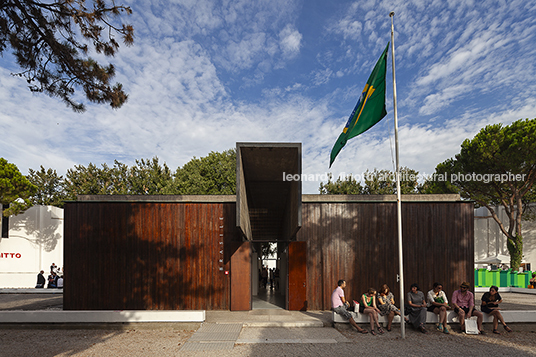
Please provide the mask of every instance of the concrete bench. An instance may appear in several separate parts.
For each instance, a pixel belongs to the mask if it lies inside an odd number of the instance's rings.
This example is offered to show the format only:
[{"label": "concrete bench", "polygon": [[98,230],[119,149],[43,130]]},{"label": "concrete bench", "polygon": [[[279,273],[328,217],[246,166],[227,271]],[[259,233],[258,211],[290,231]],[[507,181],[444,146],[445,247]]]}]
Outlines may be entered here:
[{"label": "concrete bench", "polygon": [[[522,322],[536,322],[536,310],[524,311],[505,311],[501,310],[501,313],[507,323]],[[357,323],[369,323],[369,315],[349,311],[349,312]],[[447,310],[447,323],[451,324],[454,323],[459,323],[458,316],[453,310]],[[427,316],[426,323],[438,323],[438,315],[431,312],[427,312]],[[334,312],[332,312],[333,323],[350,323],[346,320],[340,315]],[[487,313],[483,313],[483,323],[493,323],[493,317]],[[379,322],[383,322],[387,323],[387,316],[379,316]],[[392,323],[400,323],[401,321],[400,316],[395,316]]]},{"label": "concrete bench", "polygon": [[[356,312],[349,311],[356,323],[369,323],[369,315]],[[332,312],[333,323],[349,323],[349,321],[345,319],[340,315],[334,312]],[[427,323],[438,323],[438,316],[431,312],[427,312]],[[383,322],[387,323],[388,319],[387,316],[382,316],[378,315],[379,322]],[[400,316],[395,316],[392,323],[401,323],[401,320]],[[449,315],[446,319],[452,319],[450,314],[451,312],[454,316],[458,316],[453,312],[449,311]]]},{"label": "concrete bench", "polygon": [[206,310],[134,310],[104,311],[100,310],[82,311],[63,311],[43,310],[41,311],[0,311],[0,324],[9,323],[9,324],[32,323],[43,323],[47,324],[54,323],[144,323],[148,322],[171,323],[179,323],[188,322],[201,323],[206,320]]}]

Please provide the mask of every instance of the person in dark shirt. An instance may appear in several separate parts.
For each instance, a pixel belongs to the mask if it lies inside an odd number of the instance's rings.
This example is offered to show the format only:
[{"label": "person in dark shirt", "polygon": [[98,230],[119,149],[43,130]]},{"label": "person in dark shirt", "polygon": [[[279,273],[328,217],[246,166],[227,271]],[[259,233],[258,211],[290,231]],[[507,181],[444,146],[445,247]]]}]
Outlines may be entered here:
[{"label": "person in dark shirt", "polygon": [[490,314],[493,318],[493,333],[499,334],[497,329],[499,320],[507,332],[512,332],[505,322],[503,317],[499,309],[499,304],[503,301],[498,291],[498,286],[491,286],[489,292],[486,292],[482,297],[481,311]]},{"label": "person in dark shirt", "polygon": [[52,272],[48,277],[48,283],[47,288],[57,288],[57,280],[58,278],[55,272]]},{"label": "person in dark shirt", "polygon": [[42,269],[39,274],[37,276],[37,283],[35,288],[44,288],[45,283],[46,281],[44,275],[43,276],[44,272]]}]

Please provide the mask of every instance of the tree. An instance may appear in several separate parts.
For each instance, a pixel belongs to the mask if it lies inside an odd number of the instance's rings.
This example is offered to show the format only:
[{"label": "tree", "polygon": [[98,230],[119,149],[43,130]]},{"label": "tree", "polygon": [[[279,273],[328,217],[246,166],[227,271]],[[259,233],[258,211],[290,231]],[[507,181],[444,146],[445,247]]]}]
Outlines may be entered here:
[{"label": "tree", "polygon": [[164,190],[172,181],[171,171],[164,162],[164,166],[160,166],[158,157],[154,157],[152,160],[146,159],[136,160],[136,165],[132,167],[129,171],[128,179],[130,183],[130,194],[148,194],[152,195],[163,194]]},{"label": "tree", "polygon": [[113,181],[110,168],[106,164],[102,164],[102,169],[91,163],[90,163],[87,168],[82,165],[75,165],[74,169],[68,169],[63,185],[65,193],[68,199],[72,200],[76,200],[78,195],[101,195],[112,194],[114,191],[114,181]]},{"label": "tree", "polygon": [[127,96],[120,83],[112,85],[111,81],[116,73],[113,64],[104,67],[88,56],[90,49],[108,56],[113,56],[120,46],[115,37],[119,34],[127,46],[133,44],[133,28],[129,25],[117,25],[113,22],[122,13],[131,14],[131,8],[121,5],[117,6],[113,1],[109,6],[105,0],[93,0],[91,6],[86,6],[86,0],[61,0],[53,1],[27,0],[1,0],[0,5],[0,55],[10,46],[18,64],[22,71],[13,75],[25,78],[32,92],[44,92],[52,97],[59,97],[76,112],[85,111],[84,105],[73,100],[75,87],[80,87],[89,101],[97,103],[108,103],[114,108],[119,108],[126,102]]},{"label": "tree", "polygon": [[131,167],[116,160],[115,159],[113,168],[103,163],[100,168],[91,163],[87,167],[79,165],[67,171],[66,178],[62,184],[65,195],[68,199],[76,200],[77,195],[144,195],[148,194],[153,195],[164,194],[164,189],[170,185],[172,178],[170,170],[166,164],[160,166],[158,157],[154,157],[153,160],[145,159],[136,160],[136,165]]},{"label": "tree", "polygon": [[[374,169],[371,173],[368,169],[364,174],[364,186],[351,175],[349,175],[343,180],[339,177],[333,183],[331,173],[326,184],[320,183],[320,194],[360,194],[375,195],[396,194],[396,174],[388,170],[380,170]],[[418,176],[418,172],[403,166],[400,170],[401,194],[412,194],[417,192],[419,186],[417,180]]]},{"label": "tree", "polygon": [[27,176],[28,180],[36,187],[36,192],[32,195],[31,199],[32,205],[50,205],[59,207],[63,207],[66,196],[63,186],[63,177],[50,168],[46,170],[43,166],[40,166],[40,171],[35,171],[29,168],[29,173]]},{"label": "tree", "polygon": [[236,149],[231,149],[221,153],[217,152],[211,152],[208,156],[198,159],[195,157],[182,167],[177,169],[172,183],[166,188],[165,193],[170,194],[197,195],[231,195],[236,193]]},{"label": "tree", "polygon": [[352,175],[348,175],[343,181],[339,175],[336,181],[332,181],[332,177],[331,172],[328,176],[328,182],[325,183],[321,182],[319,190],[321,194],[364,194],[364,189],[360,182],[356,181],[356,180]]},{"label": "tree", "polygon": [[[467,139],[462,143],[460,153],[456,155],[454,159],[449,159],[437,166],[432,182],[428,184],[428,192],[433,193],[442,193],[459,192],[461,197],[473,200],[478,204],[487,208],[507,239],[507,246],[511,259],[511,267],[516,270],[521,263],[523,250],[523,240],[521,228],[523,215],[527,203],[534,200],[534,191],[533,186],[536,179],[536,119],[527,119],[514,122],[508,126],[498,124],[485,126],[472,140]],[[495,208],[499,205],[503,206],[508,218],[508,227],[500,220]]]},{"label": "tree", "polygon": [[18,214],[23,212],[32,206],[30,198],[36,191],[37,189],[26,177],[22,175],[15,164],[9,163],[4,158],[0,158],[0,202],[2,205],[3,213],[4,217]]}]

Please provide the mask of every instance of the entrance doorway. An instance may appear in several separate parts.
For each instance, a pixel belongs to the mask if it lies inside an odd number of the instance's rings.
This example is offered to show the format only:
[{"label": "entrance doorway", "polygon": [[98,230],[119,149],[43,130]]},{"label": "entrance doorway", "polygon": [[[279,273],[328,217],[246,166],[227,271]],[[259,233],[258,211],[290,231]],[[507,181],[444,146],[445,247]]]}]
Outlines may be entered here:
[{"label": "entrance doorway", "polygon": [[[237,164],[236,225],[243,242],[251,248],[248,261],[238,257],[234,260],[239,267],[233,269],[238,277],[242,276],[238,269],[247,270],[250,274],[248,283],[241,282],[239,287],[234,283],[235,279],[231,275],[231,307],[245,308],[247,304],[239,304],[234,302],[248,299],[251,309],[269,308],[274,309],[295,309],[296,304],[289,304],[289,298],[297,288],[305,291],[305,281],[301,281],[289,288],[290,279],[289,272],[290,246],[296,238],[297,233],[301,226],[301,180],[294,178],[301,177],[301,143],[237,143]],[[302,269],[305,277],[305,264],[298,263]],[[271,249],[275,254],[264,254]],[[249,294],[245,294],[246,286],[249,287]],[[303,309],[303,301],[298,309]]]},{"label": "entrance doorway", "polygon": [[287,305],[287,291],[285,281],[286,272],[285,259],[280,259],[284,256],[284,248],[279,253],[278,242],[257,242],[253,244],[254,250],[252,254],[252,287],[251,291],[252,299],[252,309],[286,309]]}]

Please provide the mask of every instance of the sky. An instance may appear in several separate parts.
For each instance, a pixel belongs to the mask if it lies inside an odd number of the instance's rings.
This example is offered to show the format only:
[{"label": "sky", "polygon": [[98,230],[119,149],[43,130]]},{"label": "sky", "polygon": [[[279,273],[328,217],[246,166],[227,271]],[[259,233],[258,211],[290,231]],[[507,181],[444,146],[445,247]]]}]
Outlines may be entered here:
[{"label": "sky", "polygon": [[[29,169],[52,168],[62,175],[76,165],[125,163],[132,166],[136,159],[157,157],[174,171],[192,159],[234,148],[237,142],[298,142],[302,144],[302,174],[320,176],[330,172],[335,177],[352,173],[356,176],[375,169],[394,170],[395,152],[392,65],[390,53],[387,66],[386,117],[370,130],[348,141],[329,170],[330,151],[352,111],[376,61],[391,38],[390,12],[394,10],[396,82],[400,164],[418,171],[423,177],[434,172],[436,165],[459,153],[462,142],[473,137],[486,125],[500,123],[507,125],[519,119],[536,118],[536,1],[403,0],[383,1],[257,0],[253,1],[171,0],[115,1],[130,6],[134,14],[120,18],[135,28],[134,46],[122,46],[114,58],[92,55],[103,64],[112,63],[117,68],[116,81],[122,83],[129,96],[128,102],[120,109],[84,102],[88,109],[82,114],[74,112],[58,99],[29,92],[25,80],[9,74],[19,70],[8,50],[0,58],[0,156],[17,165],[24,175]],[[303,193],[317,193],[321,180],[303,181]]]}]

